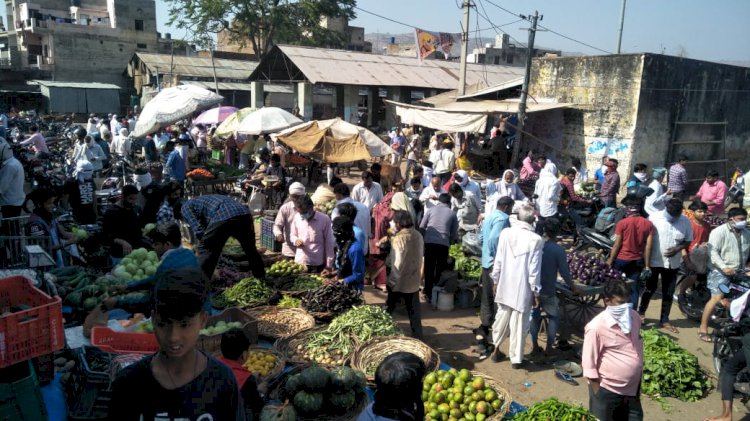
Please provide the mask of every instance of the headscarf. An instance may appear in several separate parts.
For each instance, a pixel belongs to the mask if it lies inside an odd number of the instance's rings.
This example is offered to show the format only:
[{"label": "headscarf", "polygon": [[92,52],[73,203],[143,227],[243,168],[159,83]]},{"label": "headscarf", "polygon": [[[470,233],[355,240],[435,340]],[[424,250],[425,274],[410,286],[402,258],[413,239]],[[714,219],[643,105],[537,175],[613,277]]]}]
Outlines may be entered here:
[{"label": "headscarf", "polygon": [[652,174],[653,178],[658,179],[663,177],[666,175],[667,169],[663,167],[654,167],[653,170]]},{"label": "headscarf", "polygon": [[464,170],[459,170],[455,172],[457,176],[461,177],[462,181],[457,183],[462,187],[464,187],[468,184],[469,180],[468,173]]},{"label": "headscarf", "polygon": [[543,177],[552,177],[556,179],[557,177],[557,167],[552,161],[548,160],[547,161],[545,165],[541,170],[540,173],[540,178]]},{"label": "headscarf", "polygon": [[76,168],[74,172],[74,176],[81,182],[89,180],[93,177],[93,167],[92,163],[87,160],[83,159],[78,161],[77,160]]},{"label": "headscarf", "polygon": [[306,192],[305,186],[302,183],[298,182],[294,182],[289,186],[289,190],[288,191],[290,195],[304,195]]},{"label": "headscarf", "polygon": [[395,211],[397,210],[408,211],[412,218],[412,222],[413,220],[416,225],[416,213],[408,197],[405,193],[401,192],[397,192],[392,196],[390,206],[391,210]]},{"label": "headscarf", "polygon": [[123,127],[124,128],[121,128],[119,132],[120,136],[125,137],[129,136],[128,135],[128,129]]}]

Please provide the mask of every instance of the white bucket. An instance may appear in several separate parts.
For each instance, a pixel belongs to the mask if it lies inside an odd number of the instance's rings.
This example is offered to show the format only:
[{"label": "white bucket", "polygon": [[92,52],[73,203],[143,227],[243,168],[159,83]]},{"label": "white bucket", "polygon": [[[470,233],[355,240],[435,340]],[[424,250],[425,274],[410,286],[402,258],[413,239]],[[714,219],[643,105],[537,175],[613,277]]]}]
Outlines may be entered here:
[{"label": "white bucket", "polygon": [[437,309],[440,311],[452,311],[454,308],[454,294],[452,293],[438,292],[437,305]]}]

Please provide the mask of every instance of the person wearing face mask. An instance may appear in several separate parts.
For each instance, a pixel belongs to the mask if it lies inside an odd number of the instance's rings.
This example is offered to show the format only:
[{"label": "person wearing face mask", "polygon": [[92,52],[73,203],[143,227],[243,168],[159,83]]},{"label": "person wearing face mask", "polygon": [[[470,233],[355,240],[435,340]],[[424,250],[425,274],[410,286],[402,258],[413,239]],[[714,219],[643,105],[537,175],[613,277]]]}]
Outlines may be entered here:
[{"label": "person wearing face mask", "polygon": [[714,170],[710,170],[707,174],[704,182],[699,189],[695,196],[694,196],[689,200],[700,200],[708,205],[708,211],[713,215],[722,215],[725,211],[725,206],[724,204],[728,189],[727,185],[721,180],[720,181],[718,171]]},{"label": "person wearing face mask", "polygon": [[64,266],[63,249],[78,242],[78,238],[70,232],[66,231],[62,225],[58,224],[57,220],[54,215],[54,211],[56,206],[57,196],[52,190],[42,188],[35,190],[29,194],[27,200],[32,202],[34,207],[24,228],[26,235],[32,237],[49,237],[50,241],[50,251],[57,267],[60,268]]},{"label": "person wearing face mask", "polygon": [[423,207],[425,213],[431,208],[439,204],[438,198],[442,193],[446,193],[442,186],[441,179],[438,175],[433,175],[431,179],[430,184],[423,189],[419,197],[420,202],[422,203]]},{"label": "person wearing face mask", "polygon": [[421,270],[424,251],[424,243],[422,235],[415,229],[411,215],[406,211],[396,210],[393,217],[395,228],[395,233],[391,239],[391,249],[388,259],[388,264],[391,269],[387,282],[387,290],[388,294],[386,304],[388,313],[392,314],[399,303],[404,302],[409,319],[413,337],[421,339],[423,336],[419,298],[419,291],[421,275]]},{"label": "person wearing face mask", "polygon": [[481,198],[481,189],[478,183],[470,179],[467,172],[463,170],[458,170],[454,175],[454,182],[461,186],[464,191],[472,193],[476,198]]},{"label": "person wearing face mask", "polygon": [[110,209],[103,215],[102,226],[102,231],[106,239],[113,265],[116,265],[119,261],[133,250],[143,245],[141,234],[142,225],[141,212],[137,205],[139,194],[137,188],[133,185],[125,185],[122,189],[122,195],[117,205]]},{"label": "person wearing face mask", "polygon": [[606,165],[609,160],[609,158],[606,154],[602,159],[602,165],[596,170],[594,175],[599,185],[599,189],[603,185],[605,176],[607,169],[607,165]]},{"label": "person wearing face mask", "polygon": [[625,217],[616,223],[615,230],[615,236],[614,243],[607,262],[608,266],[621,271],[629,279],[633,281],[630,303],[636,309],[640,295],[638,278],[643,268],[650,270],[649,265],[654,233],[654,228],[652,223],[641,214],[642,202],[640,198],[626,197],[623,201],[626,211]]},{"label": "person wearing face mask", "polygon": [[451,197],[446,193],[440,193],[438,200],[438,204],[426,210],[419,227],[420,231],[423,236],[425,245],[424,262],[424,298],[429,303],[432,296],[432,289],[435,283],[440,277],[449,255],[449,247],[458,240],[458,219],[450,207]]},{"label": "person wearing face mask", "polygon": [[282,243],[282,255],[287,258],[294,258],[296,254],[296,248],[290,238],[291,226],[297,213],[295,209],[294,200],[305,195],[306,191],[305,186],[298,182],[294,182],[289,187],[288,191],[289,195],[288,200],[280,207],[274,222],[273,229],[274,235],[277,241]]},{"label": "person wearing face mask", "polygon": [[643,341],[640,335],[641,321],[636,312],[631,308],[629,303],[630,289],[624,281],[616,280],[604,284],[603,297],[606,309],[597,315],[586,325],[582,353],[583,376],[587,379],[589,388],[589,409],[596,418],[602,421],[625,419],[632,421],[643,421],[643,411],[640,398],[640,387],[643,369],[644,351]]},{"label": "person wearing face mask", "polygon": [[527,197],[515,182],[515,173],[511,170],[505,170],[502,175],[501,179],[493,183],[489,183],[487,186],[487,196],[488,198],[485,205],[485,214],[489,214],[495,210],[495,205],[500,197],[508,197],[516,202],[521,201],[526,201]]},{"label": "person wearing face mask", "polygon": [[747,228],[747,210],[740,208],[732,208],[727,212],[728,219],[726,223],[712,230],[709,236],[710,255],[708,267],[707,285],[711,294],[711,299],[706,303],[699,331],[708,332],[708,324],[716,306],[724,297],[720,287],[729,284],[731,277],[739,271],[745,270],[750,254],[750,232]]},{"label": "person wearing face mask", "polygon": [[659,327],[674,333],[678,333],[677,329],[668,321],[673,299],[677,273],[681,265],[687,258],[687,248],[693,240],[693,234],[692,227],[688,218],[682,214],[683,204],[680,199],[673,198],[667,202],[665,211],[648,217],[655,228],[649,265],[651,276],[646,282],[646,287],[641,298],[641,303],[638,309],[641,319],[644,319],[650,300],[656,289],[660,276],[662,289],[662,300]]},{"label": "person wearing face mask", "polygon": [[605,165],[607,168],[601,188],[599,196],[603,202],[605,207],[610,207],[614,208],[617,207],[616,196],[620,188],[620,177],[617,169],[618,165],[618,161],[614,159],[609,159]]},{"label": "person wearing face mask", "polygon": [[628,180],[626,184],[626,189],[631,189],[639,186],[642,184],[648,184],[648,175],[647,170],[648,168],[646,164],[638,163],[634,165],[634,172],[632,176]]},{"label": "person wearing face mask", "polygon": [[465,232],[474,230],[477,225],[481,223],[483,218],[482,209],[479,199],[470,192],[463,190],[460,185],[454,183],[449,187],[449,192],[452,197],[451,204],[451,209],[455,212],[459,222],[459,235]]},{"label": "person wearing face mask", "polygon": [[100,146],[94,141],[93,137],[89,135],[85,135],[85,131],[82,129],[78,130],[84,133],[84,137],[79,139],[79,144],[76,145],[76,150],[74,151],[73,162],[88,161],[92,166],[92,171],[97,175],[103,168],[103,164],[106,159],[106,156]]},{"label": "person wearing face mask", "polygon": [[363,248],[360,242],[355,238],[353,221],[345,216],[339,216],[333,220],[332,225],[333,234],[336,244],[335,269],[336,269],[335,276],[336,282],[342,283],[353,289],[362,291],[364,286],[365,270],[365,264]]},{"label": "person wearing face mask", "polygon": [[330,218],[325,214],[314,210],[314,205],[311,198],[305,195],[294,199],[294,205],[297,213],[292,224],[290,232],[290,239],[296,248],[295,262],[306,266],[311,273],[320,273],[325,269],[329,269],[333,267],[335,257],[334,252],[334,240]]},{"label": "person wearing face mask", "polygon": [[95,193],[96,188],[93,177],[94,173],[92,163],[85,160],[81,160],[77,162],[74,177],[66,182],[64,186],[64,192],[68,197],[67,201],[72,211],[76,222],[80,224],[95,224],[97,221]]},{"label": "person wearing face mask", "polygon": [[655,167],[652,172],[652,178],[647,186],[654,191],[645,198],[644,209],[647,215],[650,215],[658,213],[664,210],[667,197],[671,193],[669,190],[665,190],[663,183],[667,170],[663,167]]},{"label": "person wearing face mask", "polygon": [[175,181],[171,181],[161,188],[164,195],[164,199],[161,204],[157,212],[155,222],[157,225],[175,222],[178,218],[175,215],[176,208],[182,196],[183,190],[179,183]]}]

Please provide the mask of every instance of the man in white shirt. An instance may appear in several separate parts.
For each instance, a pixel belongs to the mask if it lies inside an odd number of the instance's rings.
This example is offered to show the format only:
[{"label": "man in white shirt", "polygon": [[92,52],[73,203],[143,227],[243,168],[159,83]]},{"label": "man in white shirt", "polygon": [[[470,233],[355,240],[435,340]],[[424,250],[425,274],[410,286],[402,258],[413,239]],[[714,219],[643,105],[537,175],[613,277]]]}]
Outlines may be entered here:
[{"label": "man in white shirt", "polygon": [[[370,239],[371,223],[371,218],[370,211],[365,204],[354,200],[350,197],[350,191],[349,186],[344,183],[338,183],[333,189],[336,199],[336,205],[331,214],[331,219],[334,220],[339,216],[339,212],[338,205],[344,203],[352,203],[358,211],[353,221],[355,226],[359,227],[365,235],[365,238]],[[368,248],[369,244],[367,243],[362,244],[363,250],[365,257],[368,253]]]},{"label": "man in white shirt", "polygon": [[653,178],[648,185],[648,188],[652,189],[653,193],[646,197],[644,203],[644,211],[649,215],[658,214],[664,210],[667,197],[670,192],[666,191],[662,183],[665,177],[667,169],[663,167],[657,167],[653,169],[652,174]]},{"label": "man in white shirt", "polygon": [[457,216],[459,224],[459,233],[474,230],[482,220],[482,206],[478,199],[470,191],[464,191],[462,187],[456,183],[452,183],[448,191],[452,197],[451,203],[451,207]]},{"label": "man in white shirt", "polygon": [[422,190],[422,192],[419,198],[420,202],[423,204],[425,213],[429,209],[435,206],[439,203],[438,199],[441,193],[447,193],[443,190],[440,177],[436,175],[433,175],[430,184]]},{"label": "man in white shirt", "polygon": [[455,166],[455,155],[452,149],[454,145],[450,139],[447,139],[443,141],[442,149],[431,152],[429,160],[433,163],[434,173],[440,177],[443,184],[448,182]]},{"label": "man in white shirt", "polygon": [[376,204],[382,201],[384,196],[383,193],[382,188],[379,183],[373,181],[373,177],[371,171],[364,171],[361,176],[362,181],[353,187],[351,196],[354,200],[364,204],[370,212]]},{"label": "man in white shirt", "polygon": [[[14,156],[10,145],[0,136],[0,206],[3,218],[17,217],[21,215],[22,207],[25,200],[24,183],[25,179],[23,166]],[[0,226],[0,231],[4,228]]]}]

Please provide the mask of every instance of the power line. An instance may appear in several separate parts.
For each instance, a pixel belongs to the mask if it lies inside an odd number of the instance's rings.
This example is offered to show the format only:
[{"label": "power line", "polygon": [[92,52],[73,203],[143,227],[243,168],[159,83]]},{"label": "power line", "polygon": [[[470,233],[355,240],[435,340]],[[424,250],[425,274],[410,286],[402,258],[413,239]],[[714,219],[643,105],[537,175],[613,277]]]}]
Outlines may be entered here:
[{"label": "power line", "polygon": [[[414,29],[417,28],[421,29],[420,27],[402,22],[364,9],[358,6],[354,6],[355,9],[391,22]],[[469,33],[474,33],[488,31],[494,29],[495,27],[499,28],[519,22],[518,20],[512,22],[506,23],[499,26],[495,26],[494,24],[492,28],[479,28],[474,30],[470,30]]]},{"label": "power line", "polygon": [[[479,4],[485,14],[480,14],[478,9],[476,10],[477,14],[484,18],[492,27],[495,30],[496,34],[502,33],[508,35],[510,39],[514,41],[517,45],[523,46],[523,43],[522,43],[513,37],[508,33],[500,29],[500,27],[494,25],[487,12],[481,0],[479,0]],[[516,16],[521,19],[502,25],[505,26],[510,25],[521,21],[526,19],[522,18],[524,17]]]},{"label": "power line", "polygon": [[[568,36],[544,26],[540,24],[538,26],[543,29],[554,34],[574,42],[585,46],[592,49],[602,52],[606,54],[613,54],[612,52],[599,48],[584,42]],[[497,4],[490,0],[485,0],[490,4],[511,15],[523,18],[526,18],[522,15],[518,14],[503,7]]]}]

